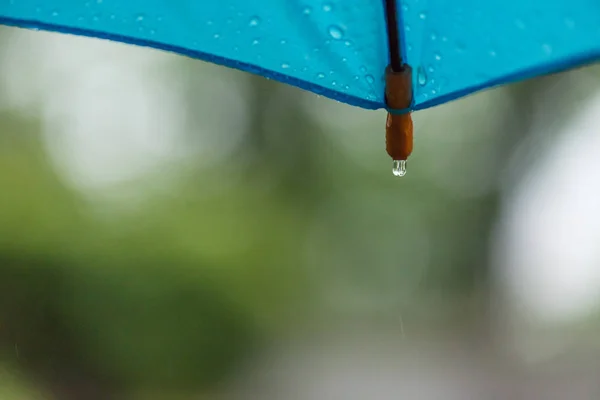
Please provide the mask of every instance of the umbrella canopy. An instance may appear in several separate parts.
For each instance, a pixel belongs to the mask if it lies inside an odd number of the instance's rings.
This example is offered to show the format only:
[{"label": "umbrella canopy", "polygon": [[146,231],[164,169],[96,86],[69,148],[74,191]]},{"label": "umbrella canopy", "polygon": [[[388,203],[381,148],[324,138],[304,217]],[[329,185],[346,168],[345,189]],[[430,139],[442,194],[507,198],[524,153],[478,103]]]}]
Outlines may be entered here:
[{"label": "umbrella canopy", "polygon": [[[306,89],[352,105],[372,109],[385,108],[385,69],[389,62],[384,0],[230,0],[224,1],[172,0],[3,0],[0,6],[0,23],[9,25],[97,37],[167,50],[258,74]],[[491,86],[565,69],[600,58],[600,1],[596,0],[402,0],[398,7],[397,21],[403,60],[413,69],[413,111],[434,106]]]}]

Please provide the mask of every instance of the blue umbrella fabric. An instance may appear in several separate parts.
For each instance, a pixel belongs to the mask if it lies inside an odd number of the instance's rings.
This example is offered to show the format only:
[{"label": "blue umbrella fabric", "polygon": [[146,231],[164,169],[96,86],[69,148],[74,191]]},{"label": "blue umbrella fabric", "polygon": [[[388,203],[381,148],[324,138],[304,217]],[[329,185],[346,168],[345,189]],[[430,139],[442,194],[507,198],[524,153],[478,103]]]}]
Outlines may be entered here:
[{"label": "blue umbrella fabric", "polygon": [[[0,24],[96,37],[166,50],[265,76],[353,105],[370,109],[385,108],[384,89],[384,71],[389,61],[384,0],[0,0]],[[566,69],[596,60],[600,57],[600,0],[403,0],[398,4],[397,17],[401,52],[404,60],[413,69],[413,110],[428,108],[492,86]]]}]

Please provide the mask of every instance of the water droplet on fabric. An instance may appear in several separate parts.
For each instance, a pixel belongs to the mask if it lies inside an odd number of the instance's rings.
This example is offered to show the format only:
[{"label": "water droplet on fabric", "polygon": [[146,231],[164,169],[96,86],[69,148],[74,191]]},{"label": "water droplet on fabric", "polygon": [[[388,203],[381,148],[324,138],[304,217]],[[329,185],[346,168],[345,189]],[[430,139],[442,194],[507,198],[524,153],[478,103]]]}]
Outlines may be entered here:
[{"label": "water droplet on fabric", "polygon": [[374,82],[374,77],[371,75],[366,75],[365,77],[366,81],[370,84],[373,84]]},{"label": "water droplet on fabric", "polygon": [[393,163],[393,167],[392,171],[394,176],[398,177],[402,177],[406,175],[406,160],[394,160]]},{"label": "water droplet on fabric", "polygon": [[282,63],[281,66],[281,68],[286,69],[290,68],[290,65],[287,63]]},{"label": "water droplet on fabric", "polygon": [[217,33],[213,35],[213,38],[218,39],[220,38],[220,35]]},{"label": "water droplet on fabric", "polygon": [[565,20],[565,24],[567,28],[572,29],[575,27],[575,21],[570,18],[566,18]]},{"label": "water droplet on fabric", "polygon": [[406,32],[410,32],[411,30],[410,24],[409,26],[408,24],[404,26],[406,27],[404,28]]},{"label": "water droplet on fabric", "polygon": [[409,8],[407,4],[403,4],[402,6],[402,10],[406,12],[407,10],[408,12]]},{"label": "water droplet on fabric", "polygon": [[323,73],[318,73],[317,76],[317,78],[322,79],[326,78],[325,77],[325,74]]},{"label": "water droplet on fabric", "polygon": [[431,33],[430,37],[432,41],[438,40],[437,39],[437,35],[434,31],[433,33]]},{"label": "water droplet on fabric", "polygon": [[284,45],[288,42],[287,41],[283,39],[283,40],[280,41],[281,46],[282,45]]},{"label": "water droplet on fabric", "polygon": [[140,15],[142,14],[136,16],[136,21],[138,22],[142,22],[144,19],[145,18],[144,15]]},{"label": "water droplet on fabric", "polygon": [[337,84],[337,82],[336,81],[332,81],[331,85],[332,83],[332,86],[336,86]]},{"label": "water droplet on fabric", "polygon": [[355,75],[354,78],[354,80],[359,80],[360,78],[360,76],[359,75]]},{"label": "water droplet on fabric", "polygon": [[312,10],[312,8],[307,6],[303,9],[303,13],[304,15],[308,15],[311,14]]},{"label": "water droplet on fabric", "polygon": [[336,25],[331,25],[328,29],[329,35],[333,38],[337,40],[341,39],[343,36],[343,30],[339,27]]},{"label": "water droplet on fabric", "polygon": [[260,43],[258,39],[254,39],[251,44],[254,45],[254,46],[259,44]]},{"label": "water droplet on fabric", "polygon": [[523,30],[527,27],[526,26],[523,20],[519,19],[516,19],[514,23],[517,28]]},{"label": "water droplet on fabric", "polygon": [[433,73],[435,71],[434,67],[430,65],[431,66],[428,66],[427,70],[429,73]]},{"label": "water droplet on fabric", "polygon": [[345,46],[350,47],[352,44],[352,42],[350,41],[346,41],[344,42]]},{"label": "water droplet on fabric", "polygon": [[543,44],[542,47],[543,52],[548,55],[550,55],[551,54],[553,50],[551,45],[547,44]]},{"label": "water droplet on fabric", "polygon": [[427,18],[427,14],[424,12],[423,12],[419,14],[419,18],[423,20],[425,20]]},{"label": "water droplet on fabric", "polygon": [[332,9],[333,8],[331,4],[327,3],[324,3],[322,7],[323,11],[328,12],[330,12]]},{"label": "water droplet on fabric", "polygon": [[249,26],[254,27],[254,26],[258,26],[260,23],[260,18],[258,16],[254,16],[250,18],[249,22]]},{"label": "water droplet on fabric", "polygon": [[441,54],[440,53],[436,53],[435,52],[434,57],[436,61],[440,61],[442,58]]},{"label": "water droplet on fabric", "polygon": [[421,86],[425,86],[427,83],[427,76],[425,71],[423,67],[419,66],[417,70],[417,83]]},{"label": "water droplet on fabric", "polygon": [[497,55],[496,51],[495,50],[491,50],[490,49],[489,54],[492,57],[496,57]]},{"label": "water droplet on fabric", "polygon": [[340,60],[344,63],[346,63],[347,62],[347,58],[344,57]]},{"label": "water droplet on fabric", "polygon": [[57,11],[53,11],[51,14],[52,17],[57,17],[59,14],[59,12]]},{"label": "water droplet on fabric", "polygon": [[360,72],[365,73],[367,72],[367,69],[364,65],[360,67]]},{"label": "water droplet on fabric", "polygon": [[350,88],[350,86],[349,85],[345,85],[344,88],[344,90],[349,90]]}]

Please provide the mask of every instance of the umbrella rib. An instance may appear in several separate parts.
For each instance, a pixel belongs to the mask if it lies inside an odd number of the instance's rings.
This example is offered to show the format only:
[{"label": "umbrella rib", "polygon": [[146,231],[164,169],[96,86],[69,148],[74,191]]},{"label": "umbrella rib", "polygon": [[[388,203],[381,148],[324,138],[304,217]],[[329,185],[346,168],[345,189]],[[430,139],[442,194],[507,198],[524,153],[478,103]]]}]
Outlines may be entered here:
[{"label": "umbrella rib", "polygon": [[388,43],[390,62],[391,69],[395,72],[399,72],[403,70],[403,62],[400,50],[400,43],[397,16],[397,5],[396,0],[384,0],[386,8],[386,23],[387,27]]}]

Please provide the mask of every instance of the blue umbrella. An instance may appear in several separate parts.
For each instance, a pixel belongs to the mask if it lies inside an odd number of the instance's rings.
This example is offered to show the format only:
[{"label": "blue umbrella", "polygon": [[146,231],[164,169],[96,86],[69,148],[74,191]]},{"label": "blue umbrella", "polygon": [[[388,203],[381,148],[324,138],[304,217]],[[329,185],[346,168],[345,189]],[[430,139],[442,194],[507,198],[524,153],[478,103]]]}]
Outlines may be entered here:
[{"label": "blue umbrella", "polygon": [[600,55],[600,0],[397,0],[360,0],[34,0],[1,0],[0,23],[27,28],[41,29],[108,39],[171,51],[272,78],[352,105],[369,109],[387,108],[389,112],[386,134],[388,152],[395,161],[395,174],[404,175],[404,163],[412,148],[412,123],[408,112],[435,106],[489,87],[566,69],[596,60]]}]

